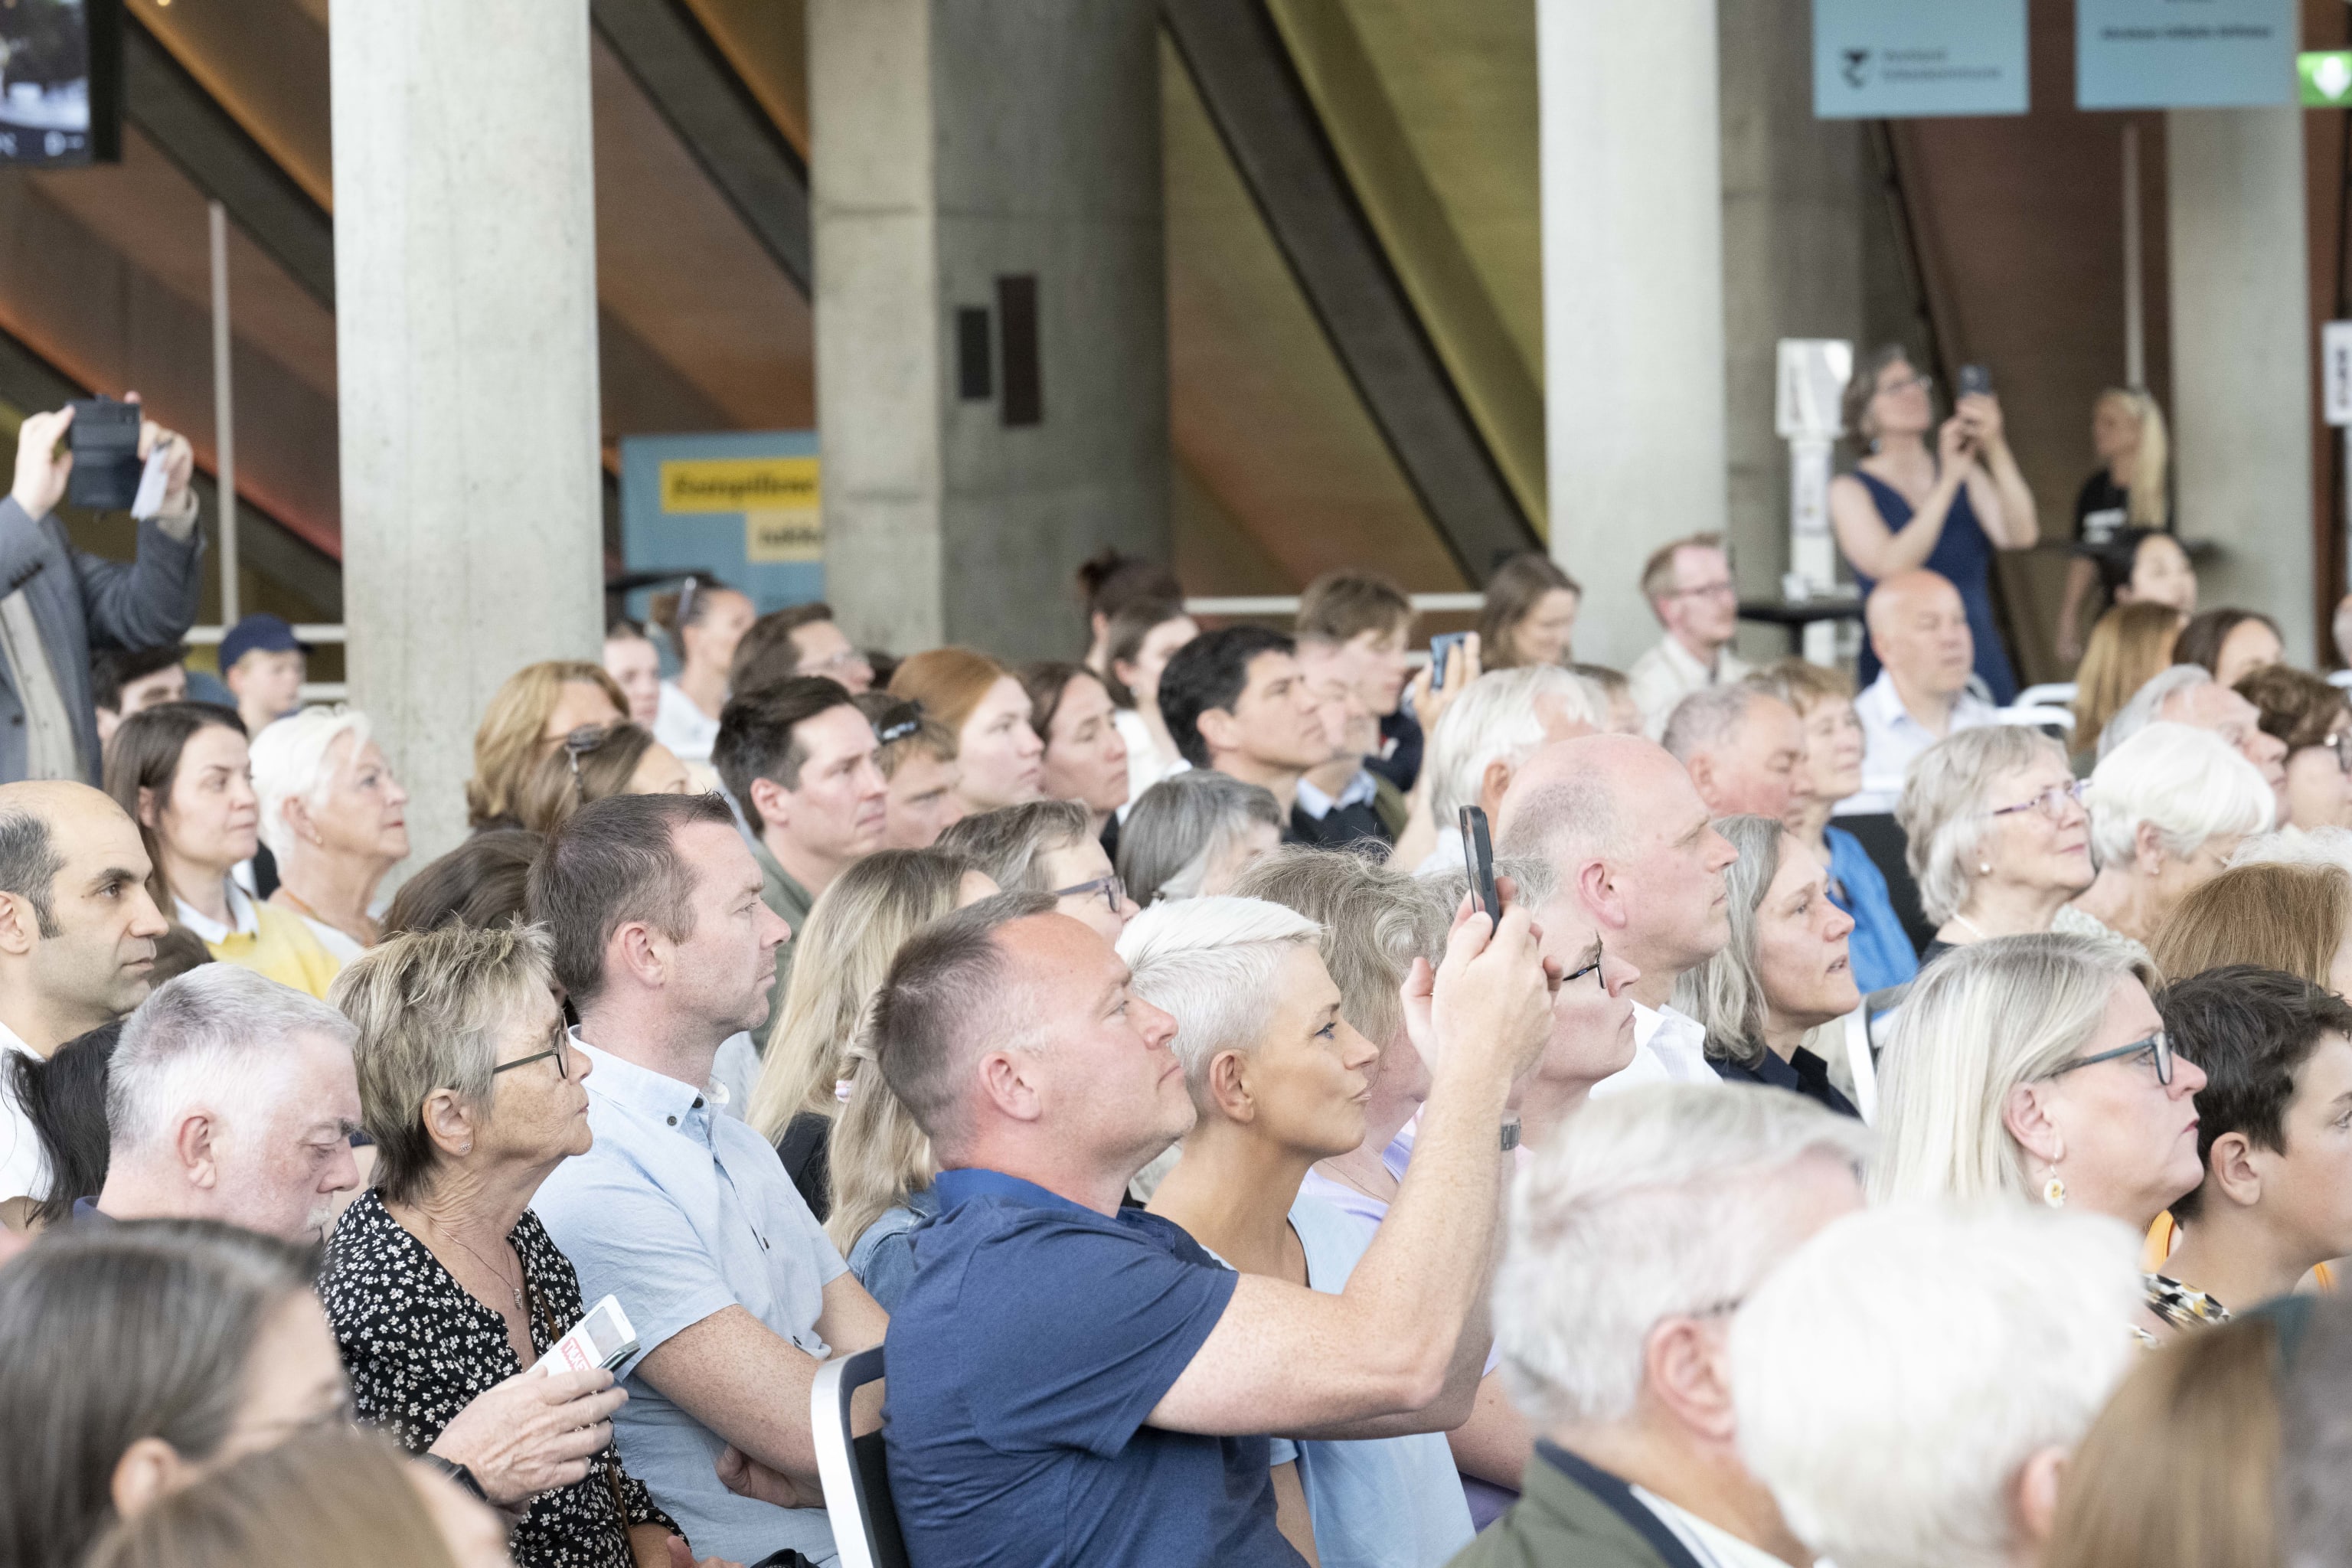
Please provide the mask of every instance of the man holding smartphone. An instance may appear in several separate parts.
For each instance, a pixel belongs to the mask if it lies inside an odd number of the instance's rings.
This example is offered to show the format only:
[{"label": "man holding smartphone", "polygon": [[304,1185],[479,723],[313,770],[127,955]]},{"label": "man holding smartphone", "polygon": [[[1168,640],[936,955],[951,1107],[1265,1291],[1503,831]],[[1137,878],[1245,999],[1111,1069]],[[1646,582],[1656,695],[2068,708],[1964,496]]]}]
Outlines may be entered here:
[{"label": "man holding smartphone", "polygon": [[75,459],[63,447],[75,416],[69,407],[26,416],[20,427],[14,485],[0,507],[0,784],[30,778],[100,781],[102,757],[89,682],[91,645],[146,649],[179,643],[196,616],[203,542],[192,486],[193,453],[185,438],[142,420],[136,451],[142,462],[162,452],[164,484],[160,508],[140,522],[136,559],[128,564],[76,550],[55,510],[65,494]]}]

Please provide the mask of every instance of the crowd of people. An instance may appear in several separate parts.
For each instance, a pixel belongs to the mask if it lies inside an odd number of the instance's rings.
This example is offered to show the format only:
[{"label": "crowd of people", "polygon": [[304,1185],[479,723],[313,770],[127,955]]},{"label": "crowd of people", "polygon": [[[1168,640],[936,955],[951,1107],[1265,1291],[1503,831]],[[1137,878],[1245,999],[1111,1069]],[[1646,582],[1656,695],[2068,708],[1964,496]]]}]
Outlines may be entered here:
[{"label": "crowd of people", "polygon": [[[1011,666],[979,649],[861,650],[822,603],[772,609],[699,577],[610,629],[601,658],[518,670],[479,716],[465,843],[414,867],[398,769],[356,710],[300,706],[304,650],[285,623],[255,616],[223,643],[220,690],[184,667],[166,600],[202,541],[176,494],[129,566],[74,557],[89,687],[24,690],[26,764],[0,790],[0,1568],[349,1563],[366,1568],[649,1568],[833,1563],[845,1497],[812,1394],[828,1363],[880,1351],[851,1417],[887,1480],[863,1498],[910,1563],[1726,1568],[2352,1564],[2341,1486],[2352,1384],[2352,706],[2252,612],[2207,610],[2141,479],[2153,405],[2103,403],[2130,565],[2089,627],[2074,708],[2021,710],[1984,603],[1986,554],[2036,528],[1988,395],[1936,426],[1925,377],[1890,353],[1856,378],[1853,417],[1876,446],[1831,505],[1867,585],[1864,683],[1806,662],[1742,663],[1729,552],[1712,534],[1666,543],[1635,581],[1661,637],[1623,673],[1574,661],[1582,584],[1542,555],[1501,563],[1478,626],[1418,661],[1412,600],[1379,574],[1341,569],[1309,584],[1289,628],[1198,622],[1165,567],[1112,554],[1087,564],[1084,657]],[[609,1300],[628,1331],[597,1365],[558,1346]],[[24,458],[12,505],[51,528],[47,470]],[[0,602],[0,651],[21,678],[27,647]]]}]

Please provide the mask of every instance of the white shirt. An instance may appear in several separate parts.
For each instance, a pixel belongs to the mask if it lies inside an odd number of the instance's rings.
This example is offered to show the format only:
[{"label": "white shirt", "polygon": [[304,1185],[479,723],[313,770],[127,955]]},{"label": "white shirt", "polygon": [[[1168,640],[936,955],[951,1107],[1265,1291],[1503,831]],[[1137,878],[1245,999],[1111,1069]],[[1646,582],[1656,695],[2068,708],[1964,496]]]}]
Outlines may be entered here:
[{"label": "white shirt", "polygon": [[709,717],[671,680],[660,682],[656,717],[654,727],[654,737],[685,763],[706,763],[709,759],[719,726],[719,720]]},{"label": "white shirt", "polygon": [[[1876,680],[1855,700],[1854,709],[1865,737],[1861,791],[1836,805],[1833,815],[1842,816],[1888,812],[1895,808],[1912,763],[1942,738],[1934,734],[1906,710],[1888,671],[1883,669]],[[1962,691],[1951,713],[1948,733],[1999,722],[1997,709],[1970,692]]]},{"label": "white shirt", "polygon": [[231,923],[224,925],[197,910],[184,900],[175,897],[175,920],[209,945],[220,943],[232,934],[257,935],[258,925],[254,900],[232,877],[225,882],[225,897]]},{"label": "white shirt", "polygon": [[1671,1531],[1703,1568],[1788,1568],[1781,1559],[1727,1531],[1636,1484],[1629,1489]]},{"label": "white shirt", "polygon": [[1143,717],[1132,709],[1115,709],[1114,724],[1127,748],[1129,788],[1127,806],[1130,808],[1147,789],[1182,765],[1181,759],[1162,752]]},{"label": "white shirt", "polygon": [[1654,740],[1660,738],[1674,710],[1685,697],[1709,687],[1733,684],[1749,675],[1751,669],[1727,647],[1719,651],[1712,671],[1670,634],[1634,662],[1626,675],[1631,695],[1643,720],[1646,733]]},{"label": "white shirt", "polygon": [[1303,776],[1297,784],[1297,804],[1310,818],[1319,822],[1334,810],[1374,800],[1377,796],[1377,786],[1373,776],[1369,770],[1360,769],[1335,798],[1328,795]]},{"label": "white shirt", "polygon": [[1435,847],[1414,869],[1415,878],[1437,872],[1465,869],[1467,864],[1466,856],[1459,835],[1441,832],[1436,837]]},{"label": "white shirt", "polygon": [[50,1177],[44,1152],[32,1121],[17,1102],[13,1086],[15,1073],[9,1058],[19,1055],[38,1059],[40,1056],[4,1024],[0,1024],[0,1202],[26,1195],[37,1199],[45,1196]]},{"label": "white shirt", "polygon": [[1634,1058],[1629,1066],[1595,1085],[1591,1092],[1597,1097],[1648,1084],[1668,1082],[1711,1083],[1720,1080],[1705,1056],[1705,1029],[1697,1021],[1670,1006],[1654,1010],[1637,1003],[1633,1006]]}]

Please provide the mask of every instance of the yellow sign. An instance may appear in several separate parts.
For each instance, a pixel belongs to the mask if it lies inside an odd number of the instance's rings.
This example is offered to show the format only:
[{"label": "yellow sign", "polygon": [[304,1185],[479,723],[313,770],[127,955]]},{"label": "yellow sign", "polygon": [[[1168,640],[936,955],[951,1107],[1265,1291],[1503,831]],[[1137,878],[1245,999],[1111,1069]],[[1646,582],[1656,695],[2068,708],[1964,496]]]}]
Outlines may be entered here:
[{"label": "yellow sign", "polygon": [[660,466],[661,508],[665,513],[718,513],[763,510],[817,510],[820,503],[819,459],[814,457],[714,459],[681,459],[663,461]]}]

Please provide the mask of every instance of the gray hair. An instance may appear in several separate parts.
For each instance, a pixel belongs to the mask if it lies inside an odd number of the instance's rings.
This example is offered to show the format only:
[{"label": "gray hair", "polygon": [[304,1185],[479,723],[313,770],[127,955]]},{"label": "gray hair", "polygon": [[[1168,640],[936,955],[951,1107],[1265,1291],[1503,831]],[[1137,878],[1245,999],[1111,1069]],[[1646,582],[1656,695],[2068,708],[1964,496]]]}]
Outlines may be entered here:
[{"label": "gray hair", "polygon": [[1180,900],[1197,896],[1210,869],[1253,824],[1262,823],[1281,831],[1287,819],[1271,792],[1215,771],[1191,769],[1160,780],[1139,796],[1121,826],[1116,868],[1131,897],[1140,905],[1150,906],[1155,900]]},{"label": "gray hair", "polygon": [[[1498,856],[1493,865],[1498,879],[1508,876],[1515,885],[1518,900],[1538,910],[1559,891],[1559,880],[1550,861],[1538,855]],[[1453,912],[1459,908],[1470,887],[1467,867],[1447,867],[1423,874],[1418,879],[1447,914],[1447,928],[1441,931],[1437,952],[1424,954],[1434,967],[1442,956],[1444,937],[1449,934]]]},{"label": "gray hair", "polygon": [[2130,860],[2141,822],[2155,825],[2166,851],[2176,858],[2192,855],[2212,837],[2267,831],[2275,813],[2275,795],[2257,768],[2216,734],[2183,724],[2159,721],[2146,727],[2104,755],[2089,779],[2084,803],[2090,816],[2093,850],[2102,866]]},{"label": "gray hair", "polygon": [[106,1100],[110,1148],[118,1155],[167,1140],[181,1115],[196,1103],[247,1109],[271,1093],[286,1060],[285,1046],[298,1036],[323,1039],[351,1050],[357,1030],[335,1007],[235,964],[211,963],[158,986],[128,1018],[111,1057]]},{"label": "gray hair", "polygon": [[2118,746],[2160,718],[2164,708],[2173,696],[2212,682],[2212,674],[2198,664],[2173,664],[2146,681],[2112,717],[2097,739],[2097,759],[2102,762]]},{"label": "gray hair", "polygon": [[1007,891],[1053,891],[1043,860],[1047,854],[1082,844],[1092,836],[1090,814],[1077,802],[1045,800],[1006,806],[959,819],[941,833],[932,847],[942,853],[961,857]]},{"label": "gray hair", "polygon": [[1973,867],[1989,827],[1989,793],[1995,778],[2049,759],[2065,764],[2064,748],[2037,730],[2023,726],[1990,725],[1957,731],[1922,752],[1910,766],[1894,815],[1907,837],[1906,861],[1918,888],[1924,914],[1937,926],[1948,921],[1966,902],[1976,873]]},{"label": "gray hair", "polygon": [[1883,1142],[1870,1179],[1874,1200],[1923,1197],[1974,1201],[2027,1197],[2034,1184],[2024,1152],[2009,1132],[2002,1112],[2013,1087],[2048,1074],[2082,1051],[2099,1028],[2117,983],[2131,977],[2152,989],[2157,977],[2148,962],[2106,938],[2038,933],[1993,939],[1956,949],[1923,970],[1900,1011],[1880,1068],[1878,1129]]},{"label": "gray hair", "polygon": [[1758,912],[1780,868],[1786,828],[1779,819],[1744,814],[1716,820],[1712,826],[1739,851],[1726,875],[1729,939],[1721,950],[1675,980],[1672,1005],[1704,1026],[1706,1056],[1752,1066],[1766,1049],[1762,1038],[1767,1009],[1758,955]]},{"label": "gray hair", "polygon": [[274,721],[255,734],[249,750],[252,782],[258,802],[258,827],[261,840],[281,861],[292,852],[297,836],[283,814],[286,802],[299,798],[313,810],[323,805],[331,789],[334,771],[328,758],[337,740],[349,734],[352,760],[370,740],[371,725],[366,714],[353,708],[307,708]]},{"label": "gray hair", "polygon": [[1651,1084],[1591,1101],[1523,1167],[1512,1189],[1508,1244],[1492,1291],[1495,1338],[1510,1393],[1538,1426],[1621,1419],[1633,1409],[1644,1378],[1643,1344],[1653,1327],[1664,1317],[1717,1312],[1743,1299],[1797,1244],[1782,1180],[1807,1157],[1828,1157],[1858,1167],[1869,1144],[1866,1128],[1792,1094],[1729,1084]]},{"label": "gray hair", "polygon": [[1721,748],[1734,742],[1746,724],[1756,699],[1771,694],[1748,680],[1697,689],[1682,699],[1674,709],[1661,735],[1661,743],[1677,761],[1687,764],[1695,755]]},{"label": "gray hair", "polygon": [[1320,952],[1327,970],[1341,993],[1342,1015],[1360,1034],[1385,1048],[1404,1025],[1400,989],[1416,956],[1438,963],[1450,930],[1453,904],[1400,868],[1357,855],[1308,846],[1279,849],[1249,868],[1234,885],[1235,896],[1263,900],[1292,910],[1321,926]]},{"label": "gray hair", "polygon": [[1253,1050],[1266,1020],[1278,1003],[1277,971],[1290,951],[1319,941],[1323,928],[1293,910],[1263,900],[1220,895],[1155,904],[1130,921],[1118,942],[1118,954],[1130,965],[1134,993],[1174,1016],[1179,1027],[1173,1045],[1197,1101],[1210,1064],[1223,1050]]},{"label": "gray hair", "polygon": [[2231,868],[2270,864],[2340,868],[2352,873],[2352,831],[2330,825],[2313,828],[2287,826],[2246,839],[2231,858]]},{"label": "gray hair", "polygon": [[1605,730],[1610,710],[1607,695],[1596,683],[1556,665],[1518,667],[1485,674],[1468,687],[1442,715],[1430,739],[1426,763],[1433,816],[1441,827],[1456,820],[1462,806],[1477,804],[1481,781],[1487,768],[1498,762],[1515,770],[1548,739],[1538,700],[1554,700],[1567,716]]}]

